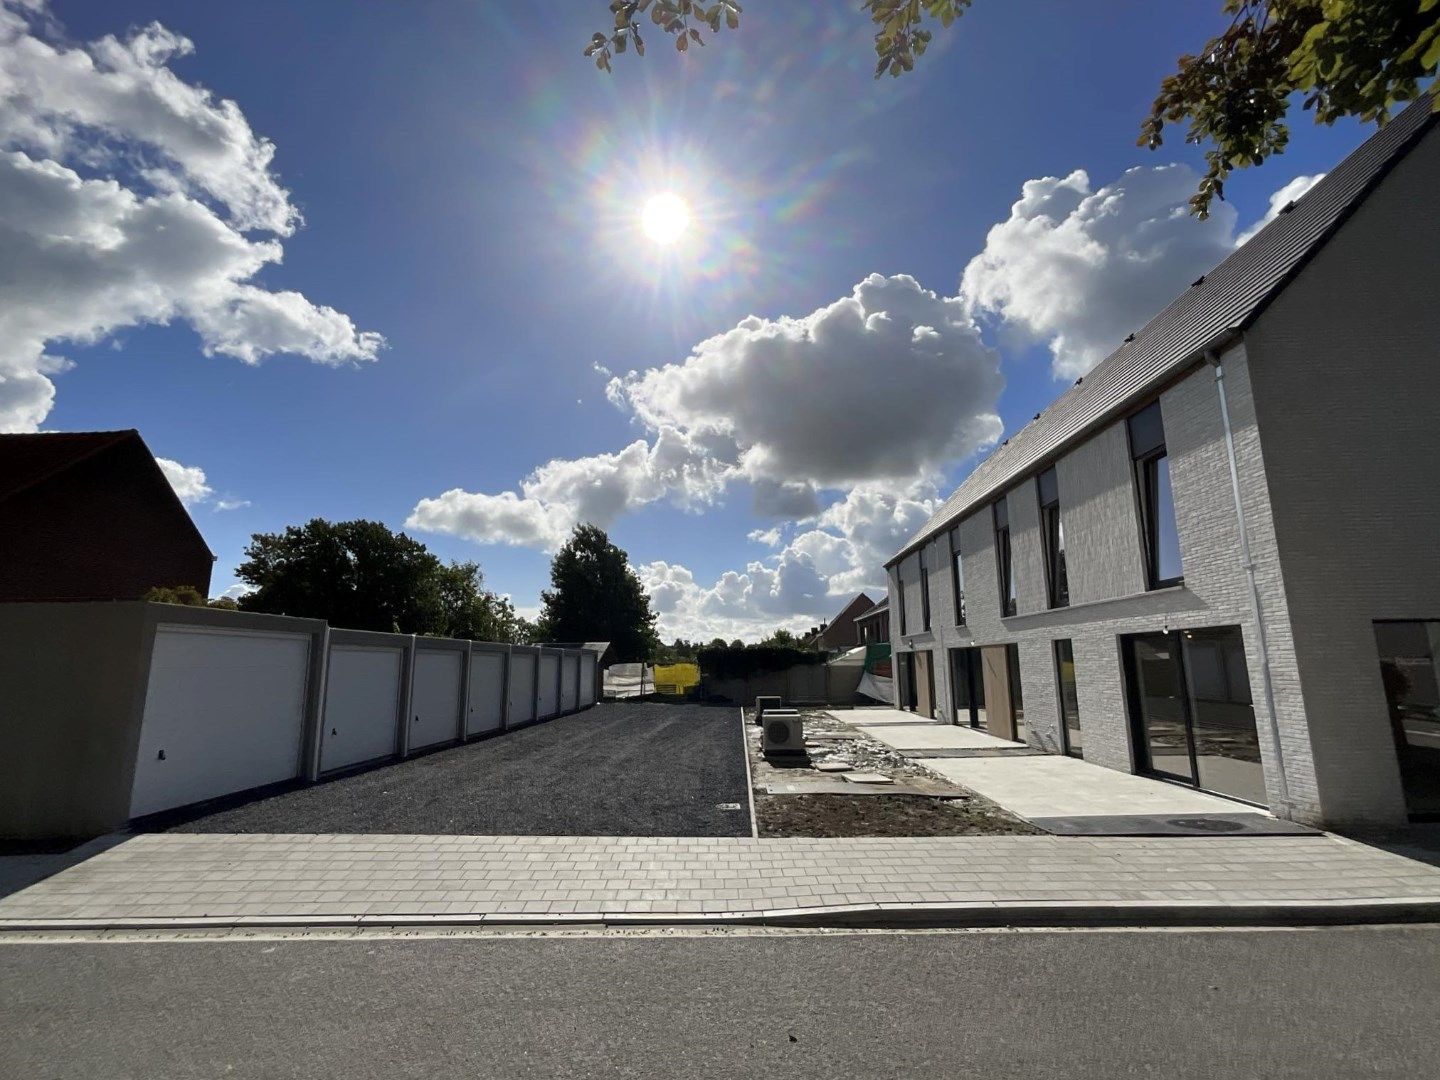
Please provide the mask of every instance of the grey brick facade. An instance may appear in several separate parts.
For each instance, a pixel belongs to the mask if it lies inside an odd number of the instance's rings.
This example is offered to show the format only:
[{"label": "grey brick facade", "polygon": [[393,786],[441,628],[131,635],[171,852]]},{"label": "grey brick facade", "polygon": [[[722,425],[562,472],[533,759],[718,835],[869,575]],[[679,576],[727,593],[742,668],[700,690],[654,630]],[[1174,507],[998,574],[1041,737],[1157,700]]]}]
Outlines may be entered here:
[{"label": "grey brick facade", "polygon": [[[1320,824],[1393,823],[1406,811],[1372,628],[1376,619],[1440,619],[1440,308],[1427,295],[1440,267],[1440,130],[1431,124],[1391,169],[1354,197],[1356,205],[1248,324],[1227,335],[1217,357],[1198,348],[1157,387],[1142,387],[1107,420],[1001,480],[986,499],[954,518],[955,498],[920,535],[930,574],[931,631],[922,633],[918,551],[907,549],[892,567],[892,605],[906,604],[907,635],[891,620],[895,653],[931,651],[936,677],[936,718],[955,720],[950,649],[1014,643],[1017,647],[1028,741],[1053,753],[1062,749],[1054,641],[1072,640],[1085,758],[1126,772],[1136,767],[1120,637],[1132,633],[1238,625],[1243,633],[1268,803],[1280,815]],[[1184,577],[1182,585],[1147,591],[1138,502],[1125,416],[1158,398],[1163,416]],[[1049,610],[1035,477],[1055,465],[1065,534],[1070,606]],[[1003,618],[991,504],[1007,498],[1018,614]],[[1244,560],[1221,399],[1228,405],[1235,466],[1259,602],[1259,620]],[[956,626],[948,529],[957,527],[965,575],[966,625]]]}]

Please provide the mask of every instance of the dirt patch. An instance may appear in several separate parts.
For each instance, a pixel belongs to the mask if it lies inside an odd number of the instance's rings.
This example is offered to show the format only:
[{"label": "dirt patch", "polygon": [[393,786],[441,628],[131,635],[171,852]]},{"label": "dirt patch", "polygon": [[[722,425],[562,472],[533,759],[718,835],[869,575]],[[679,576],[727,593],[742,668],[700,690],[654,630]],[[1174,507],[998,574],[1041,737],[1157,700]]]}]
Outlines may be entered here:
[{"label": "dirt patch", "polygon": [[982,800],[973,806],[974,799],[948,799],[911,795],[875,795],[853,796],[827,794],[823,795],[756,795],[756,813],[761,837],[877,837],[979,835],[1037,835],[1042,831]]},{"label": "dirt patch", "polygon": [[[766,837],[848,837],[1043,834],[1040,830],[987,799],[936,774],[887,745],[818,710],[803,709],[807,757],[783,762],[767,762],[761,751],[760,728],[747,722],[746,741],[750,755],[759,835]],[[888,794],[877,788],[864,794],[846,795],[832,792],[845,773],[818,770],[814,766],[831,763],[850,767],[848,771],[883,774],[908,791]],[[816,792],[770,793],[767,788],[782,785],[803,787],[814,783]]]}]

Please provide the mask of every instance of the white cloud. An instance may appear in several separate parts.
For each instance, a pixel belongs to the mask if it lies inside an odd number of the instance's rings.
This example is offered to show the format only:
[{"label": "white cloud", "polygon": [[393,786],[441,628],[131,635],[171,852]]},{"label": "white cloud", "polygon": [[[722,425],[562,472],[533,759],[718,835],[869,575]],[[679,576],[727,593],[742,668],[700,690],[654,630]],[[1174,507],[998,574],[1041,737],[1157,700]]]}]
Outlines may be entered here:
[{"label": "white cloud", "polygon": [[1216,203],[1207,222],[1190,215],[1187,203],[1199,179],[1189,166],[1174,164],[1129,169],[1117,180],[1094,191],[1084,170],[1026,182],[1009,218],[990,229],[984,250],[967,265],[961,279],[961,293],[971,313],[994,315],[1014,331],[1049,345],[1055,376],[1069,380],[1083,374],[1120,345],[1128,334],[1142,326],[1194,279],[1207,272],[1232,249],[1236,212],[1228,203]]},{"label": "white cloud", "polygon": [[[801,319],[745,319],[732,330],[702,342],[684,362],[609,380],[607,396],[646,426],[650,434],[618,452],[547,462],[512,490],[493,494],[454,489],[419,502],[406,523],[411,528],[452,533],[482,542],[555,548],[578,521],[607,527],[624,512],[665,499],[687,510],[715,504],[732,481],[749,480],[757,513],[793,522],[814,518],[822,510],[822,491],[900,480],[906,484],[995,441],[1002,429],[994,408],[1003,384],[995,352],[984,346],[958,300],[939,297],[908,276],[869,276],[847,296]],[[904,426],[884,428],[883,437],[864,437],[855,427],[884,416],[905,416]]]},{"label": "white cloud", "polygon": [[[731,440],[739,451],[738,466],[750,479],[801,487],[843,487],[876,479],[907,478],[965,457],[996,440],[1002,428],[994,407],[1004,384],[996,353],[983,344],[960,299],[939,297],[909,276],[871,274],[847,296],[802,318],[747,318],[732,329],[700,343],[684,362],[628,375],[611,383],[612,397],[622,397],[652,430],[668,425],[694,436]],[[885,425],[883,437],[863,438],[855,428],[875,417],[905,416],[904,425]]]},{"label": "white cloud", "polygon": [[1325,173],[1310,175],[1299,175],[1276,191],[1270,197],[1266,214],[1257,222],[1238,236],[1235,241],[1236,246],[1243,244],[1255,235],[1266,225],[1277,218],[1286,205],[1298,199],[1317,183],[1324,179]]},{"label": "white cloud", "polygon": [[222,497],[216,499],[214,503],[214,509],[221,512],[250,507],[252,505],[249,500],[237,498]]},{"label": "white cloud", "polygon": [[153,24],[121,40],[110,36],[82,45],[55,44],[44,5],[0,0],[0,430],[35,430],[49,413],[55,396],[51,377],[69,365],[52,350],[58,342],[93,343],[127,326],[185,320],[198,332],[205,354],[225,354],[252,365],[272,353],[295,353],[327,365],[375,359],[384,341],[377,333],[359,331],[348,317],[292,291],[268,292],[249,280],[283,256],[280,239],[294,230],[300,218],[269,169],[275,147],[252,133],[238,107],[180,79],[166,65],[192,50],[190,43]]},{"label": "white cloud", "polygon": [[206,473],[199,467],[187,466],[173,460],[157,456],[157,463],[182,502],[189,506],[206,501],[213,495],[213,490],[207,482]]},{"label": "white cloud", "polygon": [[218,595],[221,597],[238,601],[239,600],[253,591],[252,587],[243,583],[235,583],[223,590]]}]

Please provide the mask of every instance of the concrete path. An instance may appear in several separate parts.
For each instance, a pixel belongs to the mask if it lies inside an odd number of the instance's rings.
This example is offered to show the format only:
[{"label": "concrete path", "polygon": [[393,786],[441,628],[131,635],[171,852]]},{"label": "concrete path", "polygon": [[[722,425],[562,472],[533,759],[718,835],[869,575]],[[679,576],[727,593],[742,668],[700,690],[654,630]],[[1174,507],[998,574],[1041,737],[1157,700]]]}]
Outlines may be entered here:
[{"label": "concrete path", "polygon": [[1330,836],[1236,838],[998,837],[864,839],[631,838],[203,834],[139,835],[0,901],[0,930],[270,924],[334,925],[508,922],[639,922],[793,920],[827,923],[941,920],[971,925],[1113,921],[1242,921],[1440,917],[1440,869]]},{"label": "concrete path", "polygon": [[886,722],[876,724],[848,721],[858,730],[898,750],[905,751],[930,750],[992,750],[1025,749],[1028,744],[1002,739],[973,728],[916,720],[912,717],[909,724]]}]

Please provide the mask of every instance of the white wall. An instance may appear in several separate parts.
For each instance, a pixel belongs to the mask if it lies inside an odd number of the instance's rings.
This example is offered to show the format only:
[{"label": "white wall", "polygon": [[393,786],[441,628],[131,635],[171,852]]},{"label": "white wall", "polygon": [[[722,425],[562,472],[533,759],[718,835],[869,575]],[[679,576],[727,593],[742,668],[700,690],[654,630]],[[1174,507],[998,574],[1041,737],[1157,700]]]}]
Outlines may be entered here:
[{"label": "white wall", "polygon": [[541,654],[539,666],[539,698],[538,713],[541,718],[553,717],[560,712],[558,683],[560,662],[560,654],[548,650]]},{"label": "white wall", "polygon": [[161,626],[156,630],[129,814],[138,816],[297,777],[300,772],[310,635]]},{"label": "white wall", "polygon": [[575,711],[580,707],[577,696],[579,685],[579,669],[580,659],[579,655],[567,655],[562,658],[561,709],[565,712]]},{"label": "white wall", "polygon": [[505,690],[504,686],[506,654],[499,652],[477,650],[472,653],[470,660],[469,704],[465,732],[467,736],[500,730],[504,722]]},{"label": "white wall", "polygon": [[328,665],[327,689],[321,736],[320,768],[321,772],[395,755],[403,654],[402,648],[350,645],[332,645]]},{"label": "white wall", "polygon": [[594,705],[596,692],[596,657],[593,652],[587,651],[581,654],[580,683],[580,702],[582,706]]},{"label": "white wall", "polygon": [[522,723],[535,719],[536,715],[534,701],[536,658],[535,654],[515,652],[511,657],[511,667],[509,693],[509,721],[511,725]]},{"label": "white wall", "polygon": [[465,653],[453,650],[417,649],[413,669],[409,726],[409,748],[419,749],[454,740],[460,735],[461,689]]}]

